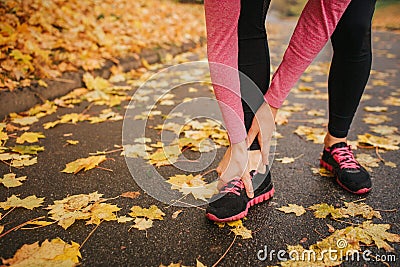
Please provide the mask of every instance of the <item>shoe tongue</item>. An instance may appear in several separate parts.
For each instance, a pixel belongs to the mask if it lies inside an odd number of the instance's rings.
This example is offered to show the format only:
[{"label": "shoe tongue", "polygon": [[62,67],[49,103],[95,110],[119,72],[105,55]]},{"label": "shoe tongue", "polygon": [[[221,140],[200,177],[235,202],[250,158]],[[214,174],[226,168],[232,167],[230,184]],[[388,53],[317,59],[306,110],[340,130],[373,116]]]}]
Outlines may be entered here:
[{"label": "shoe tongue", "polygon": [[347,147],[347,143],[345,142],[340,142],[338,143],[337,143],[331,146],[330,148],[333,149],[338,148]]}]

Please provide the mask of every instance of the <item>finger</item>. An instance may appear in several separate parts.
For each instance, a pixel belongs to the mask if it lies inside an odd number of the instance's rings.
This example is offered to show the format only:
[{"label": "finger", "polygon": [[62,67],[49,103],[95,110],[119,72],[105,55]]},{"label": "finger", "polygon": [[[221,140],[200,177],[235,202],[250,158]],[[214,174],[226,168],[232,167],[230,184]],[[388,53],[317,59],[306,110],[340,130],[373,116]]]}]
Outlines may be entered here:
[{"label": "finger", "polygon": [[252,125],[249,130],[247,136],[246,140],[248,148],[249,147],[250,147],[257,135],[259,131],[259,130],[254,121],[253,121]]},{"label": "finger", "polygon": [[264,165],[268,165],[269,163],[269,161],[268,156],[269,158],[270,145],[268,141],[262,138],[260,134],[258,136],[258,140],[260,145],[262,157],[262,161]]},{"label": "finger", "polygon": [[247,172],[243,175],[242,180],[244,184],[247,195],[249,198],[253,198],[254,196],[254,191],[252,183],[252,180],[250,174]]},{"label": "finger", "polygon": [[216,169],[216,171],[218,174],[218,176],[221,176],[222,172],[222,167],[218,166]]}]

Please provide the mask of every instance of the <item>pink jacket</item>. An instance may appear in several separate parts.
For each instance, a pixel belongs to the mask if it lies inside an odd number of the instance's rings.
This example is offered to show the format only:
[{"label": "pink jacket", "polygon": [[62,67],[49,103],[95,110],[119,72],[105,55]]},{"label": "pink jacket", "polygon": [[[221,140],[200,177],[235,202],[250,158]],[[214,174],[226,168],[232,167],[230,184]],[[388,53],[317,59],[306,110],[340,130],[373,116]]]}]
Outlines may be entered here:
[{"label": "pink jacket", "polygon": [[[238,64],[238,41],[237,30],[240,11],[240,0],[205,0],[207,32],[208,59],[210,63],[210,72],[215,94],[219,104],[231,143],[239,143],[246,138],[241,100],[239,79],[237,74]],[[334,31],[336,26],[351,0],[309,0],[303,10],[282,61],[273,76],[270,87],[264,97],[265,101],[274,107],[279,108],[299,78],[328,41]],[[221,67],[220,63],[231,68]]]}]

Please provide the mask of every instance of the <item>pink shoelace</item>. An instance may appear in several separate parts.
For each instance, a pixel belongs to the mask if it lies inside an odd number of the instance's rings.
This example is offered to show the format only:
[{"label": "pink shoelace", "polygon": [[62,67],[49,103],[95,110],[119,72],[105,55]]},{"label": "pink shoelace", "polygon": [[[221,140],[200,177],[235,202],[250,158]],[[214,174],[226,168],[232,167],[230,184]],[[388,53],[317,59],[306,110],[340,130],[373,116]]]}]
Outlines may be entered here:
[{"label": "pink shoelace", "polygon": [[224,187],[221,191],[221,193],[233,193],[239,196],[240,196],[240,190],[244,188],[244,186],[243,181],[239,178],[235,178],[235,179],[231,181],[225,186]]},{"label": "pink shoelace", "polygon": [[341,169],[347,168],[352,169],[359,169],[360,167],[358,163],[355,159],[350,147],[351,146],[345,146],[347,147],[342,147],[336,148],[331,151],[331,155],[332,154],[334,159],[339,163]]}]

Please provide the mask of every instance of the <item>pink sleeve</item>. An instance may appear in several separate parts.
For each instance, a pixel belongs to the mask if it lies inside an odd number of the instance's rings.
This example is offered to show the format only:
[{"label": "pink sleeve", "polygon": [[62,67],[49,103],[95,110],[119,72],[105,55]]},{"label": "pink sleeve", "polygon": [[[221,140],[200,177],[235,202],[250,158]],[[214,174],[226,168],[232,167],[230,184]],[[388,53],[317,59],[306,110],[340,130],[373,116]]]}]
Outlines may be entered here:
[{"label": "pink sleeve", "polygon": [[311,63],[327,42],[333,33],[341,17],[349,4],[351,0],[309,0],[306,5],[300,17],[287,49],[286,50],[282,61],[273,76],[270,87],[265,96],[265,100],[272,106],[276,108],[280,107],[292,88],[305,70]]},{"label": "pink sleeve", "polygon": [[207,47],[211,78],[214,90],[229,136],[231,143],[238,143],[244,140],[246,136],[246,130],[244,124],[244,118],[241,100],[239,75],[238,72],[238,23],[240,12],[240,0],[206,0],[204,4],[205,8],[207,35]]}]

